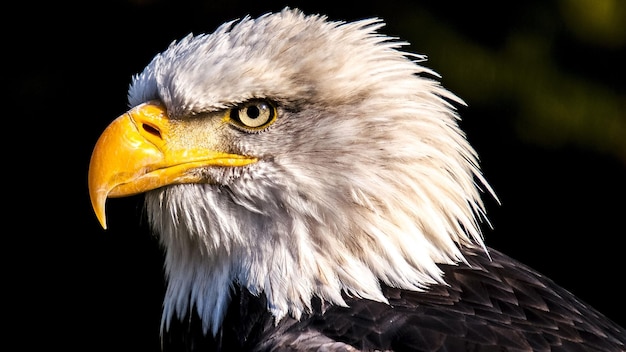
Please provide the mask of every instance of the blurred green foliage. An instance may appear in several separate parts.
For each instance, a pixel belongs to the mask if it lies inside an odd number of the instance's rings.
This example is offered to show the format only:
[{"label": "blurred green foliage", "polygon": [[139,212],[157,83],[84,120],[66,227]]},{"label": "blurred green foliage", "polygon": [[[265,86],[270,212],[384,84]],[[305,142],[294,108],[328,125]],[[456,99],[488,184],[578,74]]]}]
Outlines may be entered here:
[{"label": "blurred green foliage", "polygon": [[626,44],[626,2],[618,0],[559,0],[551,2],[531,2],[523,14],[512,15],[516,22],[509,27],[493,26],[496,31],[508,31],[501,41],[494,44],[481,42],[479,36],[472,37],[470,26],[485,27],[491,24],[478,22],[456,27],[445,20],[445,14],[431,12],[431,8],[410,7],[395,19],[399,30],[410,35],[408,42],[420,44],[418,50],[428,54],[431,64],[444,75],[445,84],[472,105],[510,105],[511,118],[518,138],[532,144],[538,144],[545,148],[576,147],[610,155],[626,162],[626,90],[623,55]]},{"label": "blurred green foliage", "polygon": [[575,34],[581,40],[609,47],[623,47],[626,43],[626,3],[621,0],[559,0],[560,6],[560,13],[564,19],[568,30]]}]

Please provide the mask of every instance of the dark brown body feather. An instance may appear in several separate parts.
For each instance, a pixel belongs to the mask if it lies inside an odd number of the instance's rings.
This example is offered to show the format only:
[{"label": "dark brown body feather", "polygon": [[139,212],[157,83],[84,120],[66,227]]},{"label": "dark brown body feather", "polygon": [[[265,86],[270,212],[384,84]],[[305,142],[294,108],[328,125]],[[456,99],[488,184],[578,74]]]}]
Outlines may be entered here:
[{"label": "dark brown body feather", "polygon": [[441,265],[448,286],[437,285],[422,293],[384,287],[384,292],[391,305],[364,299],[345,297],[349,307],[323,306],[320,301],[314,302],[316,312],[298,321],[287,317],[275,325],[271,314],[267,311],[265,297],[256,297],[238,287],[234,289],[232,302],[217,336],[203,334],[196,316],[175,323],[163,337],[164,351],[194,350],[200,351],[486,351],[626,351],[626,330],[611,321],[550,280],[524,265],[494,250],[490,250],[491,259],[483,251],[466,249],[465,254],[469,265],[461,264],[457,266]]}]

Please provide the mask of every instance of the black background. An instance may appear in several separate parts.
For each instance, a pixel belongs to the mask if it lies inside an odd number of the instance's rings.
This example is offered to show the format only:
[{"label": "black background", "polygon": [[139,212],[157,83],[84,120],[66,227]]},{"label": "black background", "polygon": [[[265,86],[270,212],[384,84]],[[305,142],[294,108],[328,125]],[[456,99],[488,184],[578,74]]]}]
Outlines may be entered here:
[{"label": "black background", "polygon": [[[485,47],[497,47],[520,26],[533,26],[528,14],[553,11],[553,2],[530,1],[517,4],[488,2],[465,4],[453,1],[383,2],[265,2],[264,6],[241,1],[219,2],[139,0],[71,3],[24,3],[8,14],[17,16],[17,22],[5,31],[5,78],[4,123],[6,210],[4,238],[7,302],[11,329],[7,341],[18,341],[24,348],[41,344],[67,349],[106,349],[123,347],[158,351],[161,305],[164,288],[161,250],[141,218],[141,196],[107,201],[109,231],[102,230],[90,207],[86,180],[90,153],[98,137],[109,122],[126,110],[126,91],[131,78],[172,41],[190,33],[212,32],[223,21],[280,10],[286,5],[314,13],[323,13],[335,20],[352,20],[377,16],[389,23],[382,32],[411,41],[411,50],[429,55],[428,65],[443,74],[443,84],[465,99],[469,106],[460,108],[464,130],[480,155],[484,172],[500,198],[502,205],[485,197],[493,230],[485,226],[486,243],[534,267],[622,325],[626,325],[623,284],[624,272],[623,247],[626,192],[626,152],[573,143],[550,145],[520,136],[518,127],[525,111],[509,99],[467,99],[476,96],[463,85],[456,85],[438,63],[445,58],[429,54],[428,47],[437,44],[436,53],[451,52],[462,66],[464,57],[423,31],[415,36],[403,19],[408,11],[423,14],[444,27],[462,33],[466,41]],[[582,77],[625,98],[623,45],[605,49],[564,36],[554,47],[556,64],[573,76]],[[426,37],[424,47],[417,39]]]}]

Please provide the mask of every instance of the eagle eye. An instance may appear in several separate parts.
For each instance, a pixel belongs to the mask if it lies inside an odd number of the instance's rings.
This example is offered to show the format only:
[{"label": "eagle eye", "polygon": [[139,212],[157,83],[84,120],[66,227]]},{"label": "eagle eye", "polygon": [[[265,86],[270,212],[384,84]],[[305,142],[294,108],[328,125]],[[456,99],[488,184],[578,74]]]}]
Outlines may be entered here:
[{"label": "eagle eye", "polygon": [[276,107],[270,102],[266,100],[253,100],[244,103],[230,110],[230,120],[240,127],[248,130],[257,131],[261,130],[268,126],[275,121],[277,113],[276,112]]}]

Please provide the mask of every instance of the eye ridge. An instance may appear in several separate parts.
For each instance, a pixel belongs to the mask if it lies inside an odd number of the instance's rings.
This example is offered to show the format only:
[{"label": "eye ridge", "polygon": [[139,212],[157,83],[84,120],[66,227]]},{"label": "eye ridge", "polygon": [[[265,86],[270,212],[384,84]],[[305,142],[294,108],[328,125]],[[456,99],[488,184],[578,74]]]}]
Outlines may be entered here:
[{"label": "eye ridge", "polygon": [[274,122],[276,118],[277,110],[275,104],[265,99],[256,99],[244,103],[230,110],[230,119],[236,126],[245,130],[256,132],[262,130]]}]

